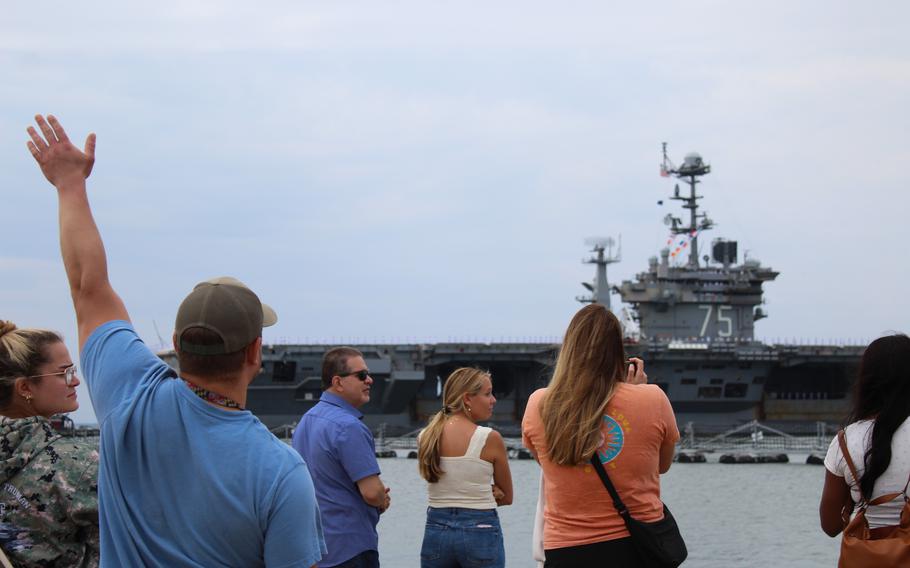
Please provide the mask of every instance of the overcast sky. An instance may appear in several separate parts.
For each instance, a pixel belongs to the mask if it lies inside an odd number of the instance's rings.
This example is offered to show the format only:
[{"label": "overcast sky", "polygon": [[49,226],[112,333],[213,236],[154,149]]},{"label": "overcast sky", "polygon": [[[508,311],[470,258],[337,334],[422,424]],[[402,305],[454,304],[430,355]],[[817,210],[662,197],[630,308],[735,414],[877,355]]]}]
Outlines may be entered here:
[{"label": "overcast sky", "polygon": [[[97,162],[88,186],[96,217],[107,246],[111,277],[142,337],[155,346],[172,335],[176,306],[197,281],[226,273],[244,280],[278,311],[280,321],[264,338],[273,342],[331,342],[555,338],[563,332],[593,267],[581,264],[586,236],[623,235],[623,262],[610,267],[613,282],[633,277],[666,242],[665,214],[680,211],[672,201],[658,207],[674,184],[658,175],[661,142],[667,141],[674,161],[696,150],[714,167],[702,186],[703,205],[718,226],[702,240],[724,237],[782,274],[765,288],[769,318],[758,323],[757,336],[770,340],[869,340],[889,330],[910,331],[906,218],[910,80],[907,2],[544,2],[196,2],[112,3],[9,3],[0,22],[0,183],[3,192],[5,245],[0,250],[0,319],[61,330],[75,356],[75,326],[57,244],[56,197],[25,148],[25,129],[36,112],[57,114],[73,140],[98,133]],[[87,393],[80,389],[80,420],[92,420]]]}]

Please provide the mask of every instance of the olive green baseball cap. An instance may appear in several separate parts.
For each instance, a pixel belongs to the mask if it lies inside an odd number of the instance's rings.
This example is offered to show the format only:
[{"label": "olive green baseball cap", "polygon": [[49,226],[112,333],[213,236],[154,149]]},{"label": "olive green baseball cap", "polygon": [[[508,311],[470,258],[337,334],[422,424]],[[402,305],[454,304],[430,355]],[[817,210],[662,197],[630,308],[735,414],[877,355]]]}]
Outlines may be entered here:
[{"label": "olive green baseball cap", "polygon": [[[262,334],[262,328],[274,325],[277,321],[277,313],[269,306],[261,302],[258,296],[244,284],[235,278],[224,276],[200,282],[182,302],[177,313],[175,328],[177,339],[177,348],[181,351],[198,355],[216,355],[236,352],[246,347]],[[223,343],[214,345],[199,345],[185,341],[182,334],[191,328],[204,328],[218,335]]]}]

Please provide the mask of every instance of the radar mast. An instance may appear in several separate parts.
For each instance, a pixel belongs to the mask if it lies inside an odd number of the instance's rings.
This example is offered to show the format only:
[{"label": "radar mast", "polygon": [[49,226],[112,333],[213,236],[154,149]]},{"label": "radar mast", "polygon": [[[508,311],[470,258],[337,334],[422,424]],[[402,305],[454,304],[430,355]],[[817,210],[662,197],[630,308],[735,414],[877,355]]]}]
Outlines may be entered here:
[{"label": "radar mast", "polygon": [[671,199],[683,201],[682,208],[690,210],[690,217],[688,225],[684,225],[681,219],[670,214],[665,217],[665,221],[673,235],[686,235],[689,239],[689,256],[687,267],[693,269],[699,269],[698,242],[698,233],[713,227],[713,222],[708,218],[706,213],[699,214],[697,200],[703,198],[696,191],[696,184],[700,183],[699,177],[710,173],[711,169],[710,165],[705,163],[700,155],[694,152],[687,154],[684,158],[683,165],[677,168],[669,159],[667,153],[667,143],[663,142],[662,147],[663,159],[660,170],[663,177],[673,176],[682,180],[689,185],[689,195],[680,194],[678,184]]},{"label": "radar mast", "polygon": [[595,255],[583,260],[584,263],[596,264],[596,270],[594,284],[584,282],[581,284],[592,293],[588,296],[577,296],[577,301],[584,303],[597,303],[605,306],[608,310],[612,311],[610,295],[611,291],[607,276],[607,265],[621,261],[621,235],[620,237],[616,253],[613,252],[613,247],[618,243],[611,237],[592,237],[585,240],[586,245],[592,246],[591,252]]}]

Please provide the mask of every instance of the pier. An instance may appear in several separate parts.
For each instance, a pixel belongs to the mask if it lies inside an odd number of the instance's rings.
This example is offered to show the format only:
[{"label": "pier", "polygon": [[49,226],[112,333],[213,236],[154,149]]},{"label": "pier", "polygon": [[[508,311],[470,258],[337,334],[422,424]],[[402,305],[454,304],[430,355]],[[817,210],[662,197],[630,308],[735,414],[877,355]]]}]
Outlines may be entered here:
[{"label": "pier", "polygon": [[[717,425],[700,425],[690,422],[683,427],[674,460],[679,463],[790,463],[790,454],[796,454],[808,464],[821,464],[832,440],[839,428],[826,422],[790,424],[783,428],[753,420],[746,423],[730,427],[720,432]],[[376,433],[375,443],[377,458],[417,458],[419,428],[398,436],[385,436],[386,429],[382,423]],[[524,447],[520,437],[503,437],[510,459],[534,459],[528,449]],[[271,430],[273,434],[289,443],[296,424],[287,424]]]},{"label": "pier", "polygon": [[[821,463],[830,443],[837,431],[836,427],[824,422],[817,422],[813,425],[802,425],[795,434],[754,420],[717,433],[713,432],[715,428],[704,426],[702,432],[694,423],[689,423],[684,427],[677,449],[676,461],[680,463],[701,463],[709,461],[723,463],[789,463],[791,454],[807,455],[806,463]],[[384,437],[384,429],[380,428],[376,441],[376,449],[378,457],[416,457],[418,428],[402,436]],[[520,438],[503,438],[509,455],[513,459],[532,459],[530,452],[524,447]],[[717,456],[717,459],[706,459],[708,455]],[[791,430],[797,429],[791,424]]]}]

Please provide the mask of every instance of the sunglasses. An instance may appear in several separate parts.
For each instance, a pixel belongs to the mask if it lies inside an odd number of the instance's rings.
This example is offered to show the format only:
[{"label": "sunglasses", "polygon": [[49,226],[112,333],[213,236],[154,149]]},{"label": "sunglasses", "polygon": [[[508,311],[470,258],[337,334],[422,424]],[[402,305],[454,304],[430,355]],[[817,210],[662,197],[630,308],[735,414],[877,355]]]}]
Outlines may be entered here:
[{"label": "sunglasses", "polygon": [[355,376],[361,381],[365,381],[369,376],[371,378],[370,371],[365,369],[366,370],[361,370],[340,375],[340,377],[351,376]]},{"label": "sunglasses", "polygon": [[59,372],[46,374],[36,375],[27,378],[39,378],[49,376],[56,376],[63,375],[66,386],[72,386],[75,377],[77,372],[77,366],[74,364]]}]

